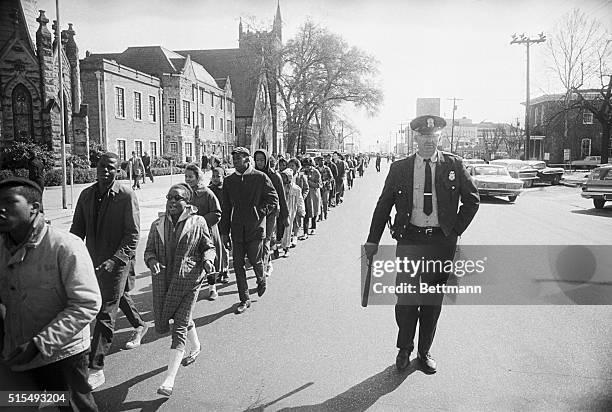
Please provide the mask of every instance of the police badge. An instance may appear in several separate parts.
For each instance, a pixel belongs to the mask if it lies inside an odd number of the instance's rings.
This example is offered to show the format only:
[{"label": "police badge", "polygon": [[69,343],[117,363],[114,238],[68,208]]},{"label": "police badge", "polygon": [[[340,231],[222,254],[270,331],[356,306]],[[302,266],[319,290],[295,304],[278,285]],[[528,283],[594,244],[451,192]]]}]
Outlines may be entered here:
[{"label": "police badge", "polygon": [[455,173],[454,171],[450,171],[450,172],[448,177],[449,181],[454,181],[455,179]]}]

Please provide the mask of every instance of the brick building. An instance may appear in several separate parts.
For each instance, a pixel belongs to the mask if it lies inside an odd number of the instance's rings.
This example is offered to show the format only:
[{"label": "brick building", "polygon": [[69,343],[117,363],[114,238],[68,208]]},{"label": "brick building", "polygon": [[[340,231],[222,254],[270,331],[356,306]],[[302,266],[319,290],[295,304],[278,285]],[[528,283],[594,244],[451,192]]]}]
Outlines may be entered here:
[{"label": "brick building", "polygon": [[[532,138],[530,145],[531,156],[541,159],[542,153],[549,153],[551,163],[564,163],[563,149],[570,149],[571,160],[581,159],[591,155],[601,155],[601,148],[602,128],[600,124],[588,110],[577,108],[567,111],[567,119],[568,129],[566,139],[564,135],[565,123],[563,112],[563,102],[565,95],[561,94],[548,94],[530,100],[530,134]],[[585,90],[581,93],[586,100],[594,100],[598,98],[599,90]],[[571,103],[576,103],[578,98],[575,94],[571,96]],[[612,156],[612,145],[608,150],[610,158]]]},{"label": "brick building", "polygon": [[[86,67],[100,60],[110,61],[127,71],[133,72],[130,80],[131,84],[147,82],[149,87],[158,89],[158,101],[162,101],[159,130],[157,136],[161,136],[160,143],[160,154],[171,155],[182,161],[198,161],[203,153],[227,156],[234,145],[235,105],[232,92],[232,82],[229,77],[214,79],[203,66],[195,62],[188,56],[184,56],[159,46],[130,47],[122,53],[110,54],[90,54],[82,62],[82,66]],[[131,121],[134,127],[140,126],[134,145],[138,145],[138,139],[153,143],[151,132],[144,128],[150,124]],[[116,92],[117,86],[112,86],[110,97],[107,90],[106,99],[117,99]],[[156,93],[151,89],[152,96]]]},{"label": "brick building", "polygon": [[160,156],[163,142],[162,136],[162,122],[160,116],[160,102],[162,98],[161,82],[158,78],[104,58],[88,56],[80,64],[83,95],[83,100],[89,107],[90,142],[118,154],[122,160],[127,160],[133,150],[140,156],[146,151],[152,156]]},{"label": "brick building", "polygon": [[81,91],[78,58],[78,48],[75,41],[75,31],[70,23],[68,30],[61,31],[62,52],[58,59],[56,44],[47,26],[49,21],[42,9],[38,15],[36,0],[2,0],[0,6],[0,146],[9,145],[16,141],[29,139],[54,151],[57,155],[56,159],[59,164],[61,150],[60,125],[59,61],[63,70],[63,84],[64,120],[66,150],[73,153],[87,155],[89,146],[87,107],[81,103]]},{"label": "brick building", "polygon": [[181,55],[189,57],[203,66],[216,78],[230,78],[236,105],[235,122],[236,144],[252,149],[263,148],[275,153],[284,153],[280,113],[277,109],[278,94],[274,74],[280,72],[280,64],[273,58],[282,45],[282,22],[279,3],[271,31],[254,31],[244,30],[242,20],[239,24],[239,43],[237,49],[189,50],[176,51]]}]

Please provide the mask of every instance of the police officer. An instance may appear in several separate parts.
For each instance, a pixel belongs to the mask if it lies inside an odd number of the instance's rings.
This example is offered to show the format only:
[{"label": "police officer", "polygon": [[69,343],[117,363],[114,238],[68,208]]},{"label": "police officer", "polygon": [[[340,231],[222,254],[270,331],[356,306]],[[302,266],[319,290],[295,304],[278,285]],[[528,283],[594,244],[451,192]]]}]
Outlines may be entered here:
[{"label": "police officer", "polygon": [[[445,120],[437,116],[426,115],[418,117],[411,122],[410,126],[416,133],[418,152],[392,164],[374,212],[365,249],[367,257],[371,258],[377,253],[379,242],[393,206],[396,210],[395,220],[391,229],[393,238],[397,240],[396,257],[418,260],[453,260],[457,239],[471,222],[479,207],[479,197],[477,189],[463,165],[460,157],[437,149],[440,132],[446,125]],[[401,371],[409,366],[411,353],[414,348],[414,339],[417,323],[419,324],[418,357],[424,373],[436,373],[436,364],[429,351],[432,345],[443,298],[443,293],[421,295],[404,293],[397,295],[395,313],[398,330],[397,346],[399,350],[396,360],[396,368]],[[435,285],[445,284],[450,274],[433,270],[429,272],[421,271],[417,274],[397,273],[396,284],[414,282]]]}]

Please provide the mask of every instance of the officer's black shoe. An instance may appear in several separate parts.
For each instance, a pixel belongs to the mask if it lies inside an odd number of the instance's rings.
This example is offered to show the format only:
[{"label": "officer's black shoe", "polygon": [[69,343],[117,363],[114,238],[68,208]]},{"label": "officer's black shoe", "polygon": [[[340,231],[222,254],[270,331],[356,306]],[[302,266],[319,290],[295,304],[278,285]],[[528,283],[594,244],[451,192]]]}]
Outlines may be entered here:
[{"label": "officer's black shoe", "polygon": [[266,282],[264,281],[262,282],[258,282],[257,287],[257,293],[260,298],[265,292],[266,290]]},{"label": "officer's black shoe", "polygon": [[400,349],[396,358],[396,367],[398,371],[402,371],[406,369],[410,364],[410,357],[411,351],[407,349]]},{"label": "officer's black shoe", "polygon": [[419,353],[418,356],[421,366],[423,372],[427,374],[432,374],[436,373],[437,369],[437,366],[435,361],[431,356],[429,353],[423,354]]}]

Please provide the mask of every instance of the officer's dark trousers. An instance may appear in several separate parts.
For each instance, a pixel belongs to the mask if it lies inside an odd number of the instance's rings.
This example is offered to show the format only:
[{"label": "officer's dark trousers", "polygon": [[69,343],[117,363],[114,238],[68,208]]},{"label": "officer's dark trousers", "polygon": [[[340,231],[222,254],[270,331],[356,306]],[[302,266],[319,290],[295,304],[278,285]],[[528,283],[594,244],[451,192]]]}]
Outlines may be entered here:
[{"label": "officer's dark trousers", "polygon": [[263,283],[265,284],[265,280],[263,262],[264,239],[256,239],[248,242],[233,242],[232,252],[233,258],[233,263],[236,279],[240,301],[245,302],[250,299],[245,266],[245,256],[248,257],[249,261],[253,267],[258,284]]},{"label": "officer's dark trousers", "polygon": [[109,272],[102,270],[97,272],[97,278],[100,289],[102,300],[102,305],[96,319],[91,346],[91,350],[89,367],[96,370],[103,369],[105,357],[111,347],[114,334],[114,327],[120,300],[124,292],[130,268],[129,262],[127,265],[116,264],[113,271]]},{"label": "officer's dark trousers", "polygon": [[[418,352],[422,354],[428,353],[433,342],[444,296],[443,293],[428,294],[420,294],[398,294],[395,309],[395,315],[398,328],[397,347],[401,349],[407,349],[411,351],[414,349],[414,340],[417,324],[419,324],[419,331]],[[406,257],[411,260],[432,261],[439,261],[443,262],[454,258],[457,236],[446,237],[441,231],[437,231],[432,234],[411,233],[407,238],[398,243],[396,256],[402,259]],[[415,276],[411,278],[410,273],[398,273],[396,280],[397,285],[404,283],[415,285],[416,290],[420,290],[420,283],[426,283],[430,285],[445,285],[450,274],[439,271],[439,265],[428,270],[422,270]]]}]

